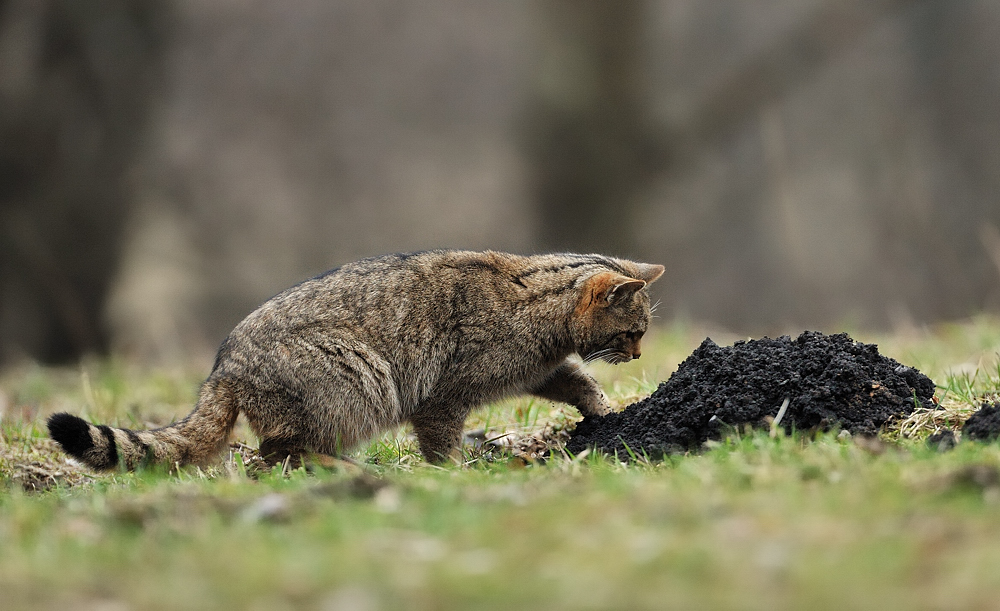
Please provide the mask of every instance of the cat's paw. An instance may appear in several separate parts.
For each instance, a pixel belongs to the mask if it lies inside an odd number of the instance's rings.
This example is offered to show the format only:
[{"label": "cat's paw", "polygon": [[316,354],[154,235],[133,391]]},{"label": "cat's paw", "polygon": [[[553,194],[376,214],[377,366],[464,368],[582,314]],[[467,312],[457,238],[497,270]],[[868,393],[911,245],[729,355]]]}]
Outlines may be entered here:
[{"label": "cat's paw", "polygon": [[596,397],[586,405],[581,405],[577,406],[582,415],[587,416],[604,416],[611,412],[611,410],[608,399],[603,393]]}]

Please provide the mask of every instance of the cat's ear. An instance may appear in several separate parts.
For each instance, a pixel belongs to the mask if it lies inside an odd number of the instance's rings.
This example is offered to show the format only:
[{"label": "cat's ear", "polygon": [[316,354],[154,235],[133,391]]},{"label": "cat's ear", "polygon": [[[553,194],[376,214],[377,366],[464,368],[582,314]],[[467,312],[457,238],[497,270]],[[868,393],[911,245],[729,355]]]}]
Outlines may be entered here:
[{"label": "cat's ear", "polygon": [[601,272],[587,279],[581,303],[584,309],[595,306],[610,304],[632,294],[646,286],[646,281],[628,277],[614,272]]},{"label": "cat's ear", "polygon": [[612,303],[629,296],[646,286],[648,282],[631,278],[621,277],[622,281],[615,285],[605,298],[607,302]]},{"label": "cat's ear", "polygon": [[638,272],[637,277],[648,284],[653,282],[659,278],[664,273],[665,269],[663,265],[653,264],[637,263]]}]

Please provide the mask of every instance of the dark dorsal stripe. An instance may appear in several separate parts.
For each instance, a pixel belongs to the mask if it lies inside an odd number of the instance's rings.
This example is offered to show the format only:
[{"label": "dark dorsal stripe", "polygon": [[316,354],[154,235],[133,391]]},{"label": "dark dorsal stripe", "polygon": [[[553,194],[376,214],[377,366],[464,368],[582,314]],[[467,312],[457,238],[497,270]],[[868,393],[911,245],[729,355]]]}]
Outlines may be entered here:
[{"label": "dark dorsal stripe", "polygon": [[626,276],[631,277],[631,273],[615,261],[603,256],[597,255],[567,255],[562,255],[573,260],[571,262],[542,267],[530,268],[513,277],[512,282],[524,287],[524,279],[532,275],[545,272],[552,273],[556,273],[565,270],[578,268],[590,265],[596,265],[601,266]]}]

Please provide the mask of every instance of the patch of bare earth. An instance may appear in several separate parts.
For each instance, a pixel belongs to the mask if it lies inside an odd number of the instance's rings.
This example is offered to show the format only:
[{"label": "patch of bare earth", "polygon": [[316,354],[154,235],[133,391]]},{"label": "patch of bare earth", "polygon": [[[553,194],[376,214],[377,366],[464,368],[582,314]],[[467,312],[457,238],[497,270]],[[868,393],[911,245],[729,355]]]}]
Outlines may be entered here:
[{"label": "patch of bare earth", "polygon": [[80,468],[70,463],[55,441],[48,438],[25,437],[15,432],[0,431],[0,479],[20,488],[27,492],[41,492],[57,486],[76,486],[92,481],[92,477]]},{"label": "patch of bare earth", "polygon": [[566,422],[552,422],[539,427],[512,427],[505,429],[492,429],[488,431],[480,429],[467,432],[465,436],[466,446],[474,460],[483,456],[497,457],[508,456],[516,463],[525,464],[545,460],[550,454],[561,452],[570,436],[572,425]]}]

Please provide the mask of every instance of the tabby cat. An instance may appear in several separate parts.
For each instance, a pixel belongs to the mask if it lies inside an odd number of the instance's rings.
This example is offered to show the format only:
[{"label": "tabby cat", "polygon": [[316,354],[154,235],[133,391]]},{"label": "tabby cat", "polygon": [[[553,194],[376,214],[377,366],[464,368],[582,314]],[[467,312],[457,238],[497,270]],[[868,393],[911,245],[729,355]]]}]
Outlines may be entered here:
[{"label": "tabby cat", "polygon": [[651,319],[647,285],[662,275],[664,267],[597,255],[557,254],[522,256],[503,253],[442,250],[368,258],[330,271],[295,286],[270,299],[239,323],[222,345],[193,411],[181,421],[158,429],[139,431],[94,425],[64,412],[48,419],[49,434],[71,455],[95,470],[132,469],[145,462],[205,464],[220,454],[240,413],[260,439],[260,453],[274,463],[306,451],[338,455],[384,431],[411,422],[425,460],[442,462],[460,448],[464,420],[473,408],[502,398],[526,393],[575,406],[583,415],[600,415],[609,409],[600,386],[568,357],[576,353],[585,361],[599,358],[615,364],[640,357],[640,341]]}]

